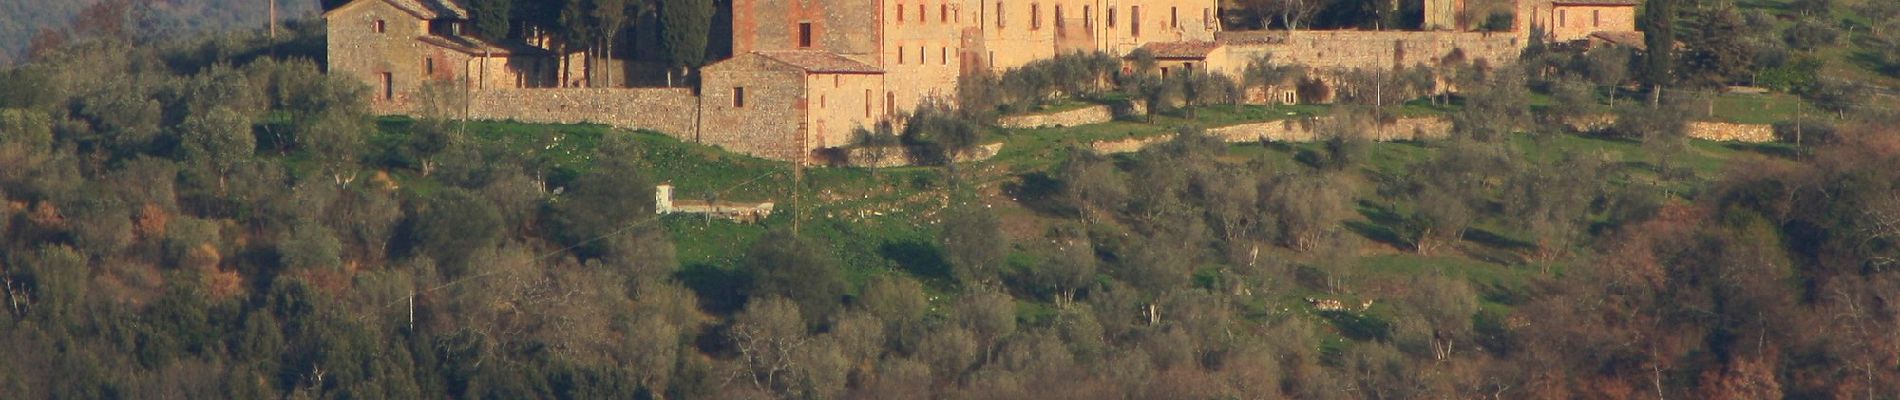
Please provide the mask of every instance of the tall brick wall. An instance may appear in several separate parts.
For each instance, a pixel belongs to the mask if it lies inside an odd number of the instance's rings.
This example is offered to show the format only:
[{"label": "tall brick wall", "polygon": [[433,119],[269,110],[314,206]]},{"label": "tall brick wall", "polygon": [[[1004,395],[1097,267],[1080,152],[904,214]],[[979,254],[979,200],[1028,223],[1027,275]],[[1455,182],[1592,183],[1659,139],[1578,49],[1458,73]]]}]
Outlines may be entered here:
[{"label": "tall brick wall", "polygon": [[532,123],[595,123],[628,129],[649,129],[689,141],[694,139],[698,110],[698,100],[689,89],[602,89],[580,88],[545,89],[506,89],[472,90],[469,96],[469,117],[473,119],[500,120],[513,120]]},{"label": "tall brick wall", "polygon": [[799,23],[812,24],[812,48],[826,50],[855,57],[874,57],[878,49],[878,10],[883,0],[734,0],[733,5],[733,54],[743,54],[753,51],[799,50]]}]

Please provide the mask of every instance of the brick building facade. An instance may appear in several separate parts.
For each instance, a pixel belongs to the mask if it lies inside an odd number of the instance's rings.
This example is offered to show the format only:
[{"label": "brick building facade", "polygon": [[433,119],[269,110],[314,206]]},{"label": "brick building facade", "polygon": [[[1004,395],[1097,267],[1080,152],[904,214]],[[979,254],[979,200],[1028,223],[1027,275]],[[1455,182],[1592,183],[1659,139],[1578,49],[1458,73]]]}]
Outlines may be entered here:
[{"label": "brick building facade", "polygon": [[[556,55],[528,43],[498,44],[460,32],[470,14],[453,0],[356,0],[323,14],[329,25],[329,67],[331,72],[355,76],[373,88],[371,103],[379,114],[414,113],[419,90],[429,80],[462,85],[469,97],[466,117],[555,123],[596,122],[627,128],[647,129],[769,159],[813,160],[821,149],[849,145],[853,130],[895,118],[929,99],[953,100],[959,78],[973,72],[1001,72],[1064,53],[1098,51],[1120,56],[1147,45],[1170,70],[1208,70],[1236,76],[1256,57],[1272,52],[1275,62],[1306,65],[1316,70],[1393,67],[1435,63],[1453,52],[1495,64],[1511,62],[1529,38],[1524,24],[1507,33],[1363,31],[1221,32],[1217,0],[731,0],[732,57],[702,68],[698,89],[578,88],[579,82],[562,82],[590,74],[573,71],[585,54]],[[1633,30],[1633,0],[1521,0],[1517,20],[1569,29]],[[1458,0],[1431,0],[1438,21],[1445,22],[1465,3]],[[1301,101],[1284,93],[1258,93],[1253,101]],[[1600,19],[1589,25],[1575,24],[1584,14]],[[1575,32],[1558,29],[1552,38],[1565,39]]]}]

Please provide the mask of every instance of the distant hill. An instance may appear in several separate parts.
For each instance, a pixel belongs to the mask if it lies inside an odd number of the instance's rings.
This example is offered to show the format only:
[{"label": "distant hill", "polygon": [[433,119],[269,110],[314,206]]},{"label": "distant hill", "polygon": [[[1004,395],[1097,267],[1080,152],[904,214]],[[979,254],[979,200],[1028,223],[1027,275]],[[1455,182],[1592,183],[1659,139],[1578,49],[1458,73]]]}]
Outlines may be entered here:
[{"label": "distant hill", "polygon": [[[127,0],[136,5],[141,12],[135,14],[140,35],[147,37],[162,37],[194,32],[223,31],[261,27],[268,19],[270,0]],[[0,65],[14,64],[23,60],[31,38],[43,29],[62,31],[69,30],[72,19],[85,9],[105,0],[16,0],[0,2]],[[318,0],[277,0],[280,20],[314,16],[318,11]]]}]

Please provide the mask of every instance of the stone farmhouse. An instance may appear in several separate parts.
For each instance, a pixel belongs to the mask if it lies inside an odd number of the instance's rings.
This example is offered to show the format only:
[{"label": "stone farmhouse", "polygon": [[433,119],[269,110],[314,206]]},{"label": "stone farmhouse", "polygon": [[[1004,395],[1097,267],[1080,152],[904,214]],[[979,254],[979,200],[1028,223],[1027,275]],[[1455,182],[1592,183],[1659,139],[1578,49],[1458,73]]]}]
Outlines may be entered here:
[{"label": "stone farmhouse", "polygon": [[[648,129],[766,159],[813,161],[821,150],[847,145],[854,129],[896,119],[926,101],[952,101],[959,78],[973,72],[1001,72],[1064,53],[1095,52],[1124,55],[1143,47],[1154,53],[1165,71],[1202,70],[1237,75],[1264,53],[1277,63],[1305,65],[1320,75],[1354,69],[1436,65],[1454,58],[1496,64],[1511,63],[1529,40],[1570,41],[1634,33],[1634,0],[1519,0],[1516,20],[1547,26],[1545,38],[1531,38],[1524,23],[1509,32],[1473,32],[1458,18],[1465,0],[1426,0],[1426,31],[1222,31],[1218,0],[731,0],[731,57],[702,68],[697,88],[582,88],[562,84],[585,54],[560,54],[526,43],[497,43],[464,32],[470,13],[453,0],[356,0],[322,14],[328,23],[329,71],[356,77],[372,87],[371,109],[384,114],[416,114],[425,82],[433,81],[463,89],[465,118],[554,123],[594,122],[630,129]],[[1250,94],[1253,102],[1325,101],[1299,98],[1290,87]]]}]

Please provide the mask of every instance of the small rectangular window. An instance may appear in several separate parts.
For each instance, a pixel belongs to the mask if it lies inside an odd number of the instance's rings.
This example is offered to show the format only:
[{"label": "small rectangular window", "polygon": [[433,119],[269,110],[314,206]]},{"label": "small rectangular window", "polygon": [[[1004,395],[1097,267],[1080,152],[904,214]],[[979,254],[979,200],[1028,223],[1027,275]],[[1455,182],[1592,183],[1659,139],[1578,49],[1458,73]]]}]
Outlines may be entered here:
[{"label": "small rectangular window", "polygon": [[1203,8],[1203,20],[1204,28],[1210,30],[1214,28],[1214,20],[1212,16],[1212,11],[1208,8]]},{"label": "small rectangular window", "polygon": [[1112,7],[1107,11],[1107,27],[1111,29],[1116,28],[1117,24],[1117,9]]},{"label": "small rectangular window", "polygon": [[867,119],[872,116],[873,97],[871,90],[867,89],[864,92],[864,97],[863,101],[864,107],[864,115]]},{"label": "small rectangular window", "polygon": [[904,5],[900,3],[896,7],[895,13],[897,17],[897,22],[901,23],[905,21],[905,9]]},{"label": "small rectangular window", "polygon": [[1593,10],[1593,22],[1592,27],[1600,27],[1601,22],[1600,15],[1600,10]]},{"label": "small rectangular window", "polygon": [[906,48],[902,46],[898,46],[898,53],[896,58],[897,60],[897,64],[904,64],[906,58]]},{"label": "small rectangular window", "polygon": [[1003,2],[1000,1],[996,3],[995,12],[996,10],[996,27],[1000,29],[1005,27],[1005,11],[1003,7]]},{"label": "small rectangular window", "polygon": [[386,21],[378,19],[374,21],[372,25],[372,29],[374,33],[386,33]]},{"label": "small rectangular window", "polygon": [[435,65],[433,57],[425,57],[424,62],[424,68],[425,76],[433,77],[436,73]]},{"label": "small rectangular window", "polygon": [[949,9],[947,4],[940,4],[939,13],[940,19],[940,23],[945,23],[949,22],[950,14]]},{"label": "small rectangular window", "polygon": [[385,101],[393,100],[393,78],[391,73],[385,72],[381,74],[381,82],[382,96]]},{"label": "small rectangular window", "polygon": [[1031,26],[1031,30],[1039,30],[1041,26],[1040,11],[1039,4],[1032,4],[1030,10]]},{"label": "small rectangular window", "polygon": [[1056,4],[1054,10],[1054,26],[1059,29],[1064,27],[1064,15],[1062,5]]},{"label": "small rectangular window", "polygon": [[1087,5],[1083,5],[1083,20],[1085,29],[1093,29],[1093,16],[1091,6]]},{"label": "small rectangular window", "polygon": [[1178,18],[1178,7],[1170,7],[1170,29],[1179,29]]},{"label": "small rectangular window", "polygon": [[808,48],[812,47],[813,41],[813,28],[811,22],[799,22],[799,48]]},{"label": "small rectangular window", "polygon": [[947,65],[947,47],[943,47],[945,48],[940,48],[940,65]]},{"label": "small rectangular window", "polygon": [[921,46],[918,53],[919,59],[918,64],[923,65],[927,64],[927,46]]},{"label": "small rectangular window", "polygon": [[917,20],[920,24],[927,21],[926,15],[926,5],[921,3],[916,6],[917,16]]},{"label": "small rectangular window", "polygon": [[745,108],[745,87],[734,87],[732,90],[732,103],[734,108]]},{"label": "small rectangular window", "polygon": [[1131,6],[1130,19],[1129,19],[1131,30],[1131,35],[1135,37],[1139,37],[1141,33],[1141,14],[1139,6]]}]

